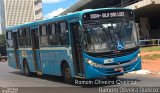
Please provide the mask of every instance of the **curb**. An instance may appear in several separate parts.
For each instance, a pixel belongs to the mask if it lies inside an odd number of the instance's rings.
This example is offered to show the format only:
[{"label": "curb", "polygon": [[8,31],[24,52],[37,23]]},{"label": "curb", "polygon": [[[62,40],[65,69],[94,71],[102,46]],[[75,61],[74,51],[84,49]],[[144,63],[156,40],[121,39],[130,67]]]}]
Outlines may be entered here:
[{"label": "curb", "polygon": [[160,72],[152,72],[148,70],[140,70],[136,71],[133,71],[128,73],[134,74],[138,74],[147,75],[160,75]]},{"label": "curb", "polygon": [[140,74],[147,75],[151,74],[151,71],[147,70],[139,70],[137,71],[133,71],[128,73],[136,74]]},{"label": "curb", "polygon": [[154,75],[160,75],[160,72],[152,72],[149,74]]}]

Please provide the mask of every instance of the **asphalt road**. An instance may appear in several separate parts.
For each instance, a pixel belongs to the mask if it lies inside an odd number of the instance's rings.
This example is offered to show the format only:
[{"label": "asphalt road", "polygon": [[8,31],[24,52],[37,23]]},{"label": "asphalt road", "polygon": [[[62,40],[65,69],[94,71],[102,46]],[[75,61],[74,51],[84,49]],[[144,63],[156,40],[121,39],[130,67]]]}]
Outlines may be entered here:
[{"label": "asphalt road", "polygon": [[[131,74],[127,74],[123,76],[120,76],[117,81],[109,81],[106,79],[101,79],[103,80],[98,79],[94,80],[87,80],[84,86],[84,81],[82,80],[75,80],[76,84],[73,85],[67,84],[66,85],[61,77],[50,76],[46,76],[44,77],[38,76],[28,77],[24,76],[23,72],[13,69],[10,67],[8,67],[8,64],[3,62],[0,62],[0,93],[76,93],[97,93],[101,92],[105,93],[111,89],[113,90],[113,88],[120,88],[132,87],[136,88],[151,87],[160,87],[160,76],[141,75]],[[124,89],[120,91],[123,92],[132,93]],[[110,93],[114,93],[117,90],[115,89],[115,91],[112,91],[110,90]],[[160,93],[160,89],[156,91],[159,91],[156,93]],[[105,88],[109,88],[109,89],[105,90],[103,89]]]}]

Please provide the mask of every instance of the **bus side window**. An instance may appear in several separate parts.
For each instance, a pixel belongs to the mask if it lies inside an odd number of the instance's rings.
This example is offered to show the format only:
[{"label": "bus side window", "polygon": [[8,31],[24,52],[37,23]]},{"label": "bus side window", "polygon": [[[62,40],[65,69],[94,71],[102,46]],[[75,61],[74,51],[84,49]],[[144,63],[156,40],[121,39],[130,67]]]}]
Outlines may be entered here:
[{"label": "bus side window", "polygon": [[30,29],[28,28],[24,28],[26,29],[21,29],[18,31],[19,45],[21,47],[30,47],[31,46],[31,42]]},{"label": "bus side window", "polygon": [[23,30],[21,29],[19,30],[18,31],[18,36],[19,40],[18,38],[19,42],[19,46],[21,47],[24,47],[25,45],[25,41],[23,39],[24,35],[23,34]]},{"label": "bus side window", "polygon": [[67,22],[63,22],[61,23],[60,24],[60,36],[59,37],[60,41],[60,45],[68,45],[69,41],[68,37],[69,39],[68,28]]},{"label": "bus side window", "polygon": [[60,44],[59,43],[58,38],[56,34],[56,24],[49,24],[48,27],[48,31],[49,39],[49,43],[51,46],[56,45]]},{"label": "bus side window", "polygon": [[40,28],[40,37],[41,35],[40,40],[41,46],[48,46],[48,41],[47,30],[47,26],[46,25],[40,26],[39,30]]},{"label": "bus side window", "polygon": [[7,47],[9,48],[13,48],[13,43],[12,36],[12,32],[8,32],[6,33],[7,43]]},{"label": "bus side window", "polygon": [[24,30],[26,31],[25,35],[25,40],[26,42],[25,43],[26,47],[30,47],[31,45],[31,35],[30,37],[31,33],[30,35],[30,29],[28,28]]}]

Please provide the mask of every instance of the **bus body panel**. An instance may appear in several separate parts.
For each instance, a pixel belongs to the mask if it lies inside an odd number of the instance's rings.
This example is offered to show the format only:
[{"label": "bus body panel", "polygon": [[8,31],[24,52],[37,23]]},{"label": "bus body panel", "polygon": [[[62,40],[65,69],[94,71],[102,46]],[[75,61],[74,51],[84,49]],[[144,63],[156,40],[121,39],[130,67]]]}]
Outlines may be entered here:
[{"label": "bus body panel", "polygon": [[42,64],[42,70],[43,74],[49,74],[54,75],[55,73],[55,61],[56,63],[55,56],[55,52],[51,50],[41,50],[40,48],[40,55],[41,59],[40,57]]},{"label": "bus body panel", "polygon": [[[41,59],[42,63],[42,70],[43,74],[49,74],[54,75],[61,76],[61,63],[64,61],[68,63],[68,64],[71,68],[72,70],[73,68],[72,63],[73,63],[71,59],[73,58],[71,58],[70,49],[68,48],[60,47],[55,48],[49,47],[51,48],[47,48],[47,51],[45,47],[45,50],[41,49],[40,50]],[[74,72],[72,72],[72,76],[74,76],[74,74],[73,74]]]},{"label": "bus body panel", "polygon": [[36,50],[36,62],[37,60],[36,64],[37,68],[38,71],[42,71],[42,67],[40,54],[40,50]]},{"label": "bus body panel", "polygon": [[[127,73],[133,71],[140,70],[141,68],[141,59],[139,58],[138,57],[137,61],[130,64],[128,64],[124,66],[118,66],[114,68],[109,67],[109,64],[107,69],[107,65],[106,64],[106,68],[104,68],[94,67],[88,64],[85,59],[87,58],[88,59],[92,60],[92,61],[100,64],[104,64],[104,60],[108,59],[106,58],[96,58],[89,56],[85,53],[84,52],[85,70],[85,75],[86,79],[94,78],[98,77],[109,76],[113,76],[111,75],[115,76],[122,75],[125,73]],[[139,52],[139,50],[137,50],[137,51],[129,55],[120,57],[115,57],[114,60],[115,64],[117,61],[116,61],[118,58],[119,62],[128,62],[132,60],[133,59],[138,56]],[[121,67],[123,68],[124,72],[117,72],[113,70],[116,68],[118,68]]]},{"label": "bus body panel", "polygon": [[16,69],[17,68],[16,65],[15,53],[13,52],[16,52],[12,49],[8,49],[10,50],[7,50],[8,60],[8,64],[11,68],[12,67]]},{"label": "bus body panel", "polygon": [[22,71],[23,69],[23,60],[26,59],[29,67],[30,72],[35,72],[35,68],[34,65],[35,67],[33,57],[33,51],[30,49],[20,49],[19,52],[19,58],[21,66]]}]

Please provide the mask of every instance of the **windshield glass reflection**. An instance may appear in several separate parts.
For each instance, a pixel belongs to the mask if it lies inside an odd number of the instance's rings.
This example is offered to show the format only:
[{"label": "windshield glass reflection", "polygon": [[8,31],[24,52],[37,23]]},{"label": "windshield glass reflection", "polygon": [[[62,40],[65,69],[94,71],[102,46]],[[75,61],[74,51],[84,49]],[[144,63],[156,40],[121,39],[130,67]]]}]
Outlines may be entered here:
[{"label": "windshield glass reflection", "polygon": [[135,22],[131,20],[127,21],[117,21],[101,22],[101,23],[97,21],[95,22],[91,22],[86,24],[85,23],[83,27],[84,31],[84,46],[86,51],[93,52],[102,52],[115,50],[119,50],[133,48],[137,46],[138,46],[137,33],[135,25]]}]

